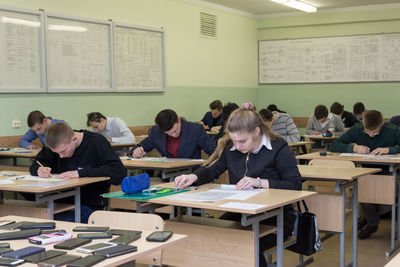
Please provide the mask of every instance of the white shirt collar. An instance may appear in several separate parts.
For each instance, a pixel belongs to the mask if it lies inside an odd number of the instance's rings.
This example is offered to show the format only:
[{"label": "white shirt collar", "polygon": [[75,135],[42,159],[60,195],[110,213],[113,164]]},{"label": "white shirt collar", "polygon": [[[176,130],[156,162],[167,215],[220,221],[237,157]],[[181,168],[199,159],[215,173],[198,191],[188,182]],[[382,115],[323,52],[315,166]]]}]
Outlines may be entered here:
[{"label": "white shirt collar", "polygon": [[[251,153],[257,154],[261,149],[264,145],[268,150],[272,150],[272,146],[269,137],[268,137],[264,134],[263,134],[260,145],[259,145],[257,149],[253,150]],[[233,145],[230,149],[230,151],[232,151],[236,150],[236,147]]]},{"label": "white shirt collar", "polygon": [[111,123],[112,123],[110,118],[107,118],[105,129],[105,131],[108,130],[112,129],[111,128]]}]

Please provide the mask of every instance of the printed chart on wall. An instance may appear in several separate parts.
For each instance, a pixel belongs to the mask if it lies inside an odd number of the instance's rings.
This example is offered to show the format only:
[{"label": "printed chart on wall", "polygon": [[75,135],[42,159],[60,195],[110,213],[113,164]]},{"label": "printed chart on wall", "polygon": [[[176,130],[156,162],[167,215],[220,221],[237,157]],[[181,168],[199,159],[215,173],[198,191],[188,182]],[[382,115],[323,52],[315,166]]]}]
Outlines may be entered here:
[{"label": "printed chart on wall", "polygon": [[4,10],[0,9],[0,88],[0,92],[45,92],[43,71],[44,51],[41,45],[43,41],[43,32],[41,29],[42,21],[40,12],[28,12],[21,10]]},{"label": "printed chart on wall", "polygon": [[259,84],[294,83],[319,83],[342,82],[367,82],[400,81],[400,34],[396,33],[394,34],[387,34],[365,35],[334,37],[295,39],[285,40],[271,40],[259,41]]},{"label": "printed chart on wall", "polygon": [[125,92],[134,91],[163,91],[165,88],[164,51],[164,34],[163,30],[159,29],[136,27],[123,24],[115,24],[115,55],[116,77],[116,90]]},{"label": "printed chart on wall", "polygon": [[104,21],[104,22],[84,20],[72,18],[47,15],[47,48],[48,92],[83,92],[112,91],[112,64],[110,32],[111,30],[111,22]]}]

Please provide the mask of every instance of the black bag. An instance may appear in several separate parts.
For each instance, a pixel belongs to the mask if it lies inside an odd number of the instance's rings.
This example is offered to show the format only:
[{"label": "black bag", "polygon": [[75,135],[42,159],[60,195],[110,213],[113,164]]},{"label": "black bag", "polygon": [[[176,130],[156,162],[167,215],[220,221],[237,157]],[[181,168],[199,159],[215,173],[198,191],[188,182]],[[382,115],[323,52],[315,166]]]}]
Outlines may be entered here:
[{"label": "black bag", "polygon": [[304,200],[302,200],[305,210],[306,211],[302,212],[300,206],[300,202],[297,202],[297,218],[295,226],[296,236],[296,243],[288,247],[287,249],[296,253],[303,255],[309,256],[322,249],[322,244],[320,240],[319,235],[316,214],[310,213]]}]

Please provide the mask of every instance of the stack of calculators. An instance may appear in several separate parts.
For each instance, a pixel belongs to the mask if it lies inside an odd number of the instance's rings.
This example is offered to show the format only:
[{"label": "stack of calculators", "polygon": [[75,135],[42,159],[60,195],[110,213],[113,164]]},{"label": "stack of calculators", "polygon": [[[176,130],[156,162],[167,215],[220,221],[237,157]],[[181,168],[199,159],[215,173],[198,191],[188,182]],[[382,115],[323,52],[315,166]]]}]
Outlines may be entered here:
[{"label": "stack of calculators", "polygon": [[[77,233],[77,237],[73,238],[71,233],[67,233],[63,230],[55,230],[55,222],[43,222],[39,223],[31,222],[20,222],[16,223],[11,221],[7,224],[3,224],[0,229],[5,230],[14,230],[21,229],[17,231],[0,233],[0,242],[7,240],[24,239],[28,239],[31,244],[43,245],[55,243],[54,248],[60,250],[47,250],[39,246],[28,246],[22,249],[14,250],[11,248],[9,243],[0,243],[0,266],[15,266],[26,262],[35,263],[42,267],[53,267],[65,265],[68,267],[87,267],[92,266],[108,258],[125,254],[137,251],[137,246],[128,245],[141,237],[141,231],[116,229],[109,229],[109,227],[79,226],[72,230]],[[94,239],[110,239],[114,234],[119,236],[107,242],[86,245]],[[73,250],[83,253],[92,254],[84,257],[77,255],[67,254],[67,250]]]}]

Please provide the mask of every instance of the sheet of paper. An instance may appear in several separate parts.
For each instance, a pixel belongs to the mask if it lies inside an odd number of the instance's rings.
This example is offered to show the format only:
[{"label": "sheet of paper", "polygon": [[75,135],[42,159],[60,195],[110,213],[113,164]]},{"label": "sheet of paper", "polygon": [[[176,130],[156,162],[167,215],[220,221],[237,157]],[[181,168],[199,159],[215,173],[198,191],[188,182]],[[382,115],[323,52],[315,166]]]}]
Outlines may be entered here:
[{"label": "sheet of paper", "polygon": [[190,194],[177,194],[166,198],[171,199],[185,201],[206,202],[214,202],[222,200],[235,194],[235,192],[224,191],[220,190],[220,192],[217,192],[210,190],[209,191],[192,193]]},{"label": "sheet of paper", "polygon": [[267,207],[267,205],[257,204],[248,203],[232,202],[227,202],[227,203],[220,205],[219,206],[219,207],[228,208],[239,209],[250,210],[254,210],[262,208]]},{"label": "sheet of paper", "polygon": [[344,157],[348,156],[349,157],[361,157],[369,159],[400,159],[400,156],[395,154],[381,155],[372,155],[368,154],[350,153],[341,153],[340,156],[344,156]]},{"label": "sheet of paper", "polygon": [[225,198],[225,199],[236,200],[246,200],[256,195],[262,191],[262,190],[259,189],[255,190],[247,190],[225,189],[221,189],[215,188],[217,189],[212,189],[208,191],[217,193],[222,192],[230,192],[234,194],[232,195],[231,195]]},{"label": "sheet of paper", "polygon": [[22,187],[27,187],[44,188],[49,188],[66,184],[70,183],[69,181],[61,180],[53,180],[49,181],[40,181],[28,184],[19,185]]},{"label": "sheet of paper", "polygon": [[157,157],[145,157],[136,159],[134,158],[130,158],[126,156],[121,156],[120,159],[123,160],[130,160],[143,161],[162,162],[201,162],[205,161],[201,159],[197,159],[179,158],[175,158]]},{"label": "sheet of paper", "polygon": [[0,184],[4,185],[5,184],[14,184],[14,182],[10,180],[0,180]]},{"label": "sheet of paper", "polygon": [[41,178],[37,176],[27,175],[20,175],[18,176],[13,176],[8,178],[8,179],[13,180],[24,180],[41,181],[45,181],[54,180],[56,176],[53,176],[49,178]]}]

